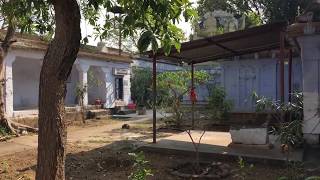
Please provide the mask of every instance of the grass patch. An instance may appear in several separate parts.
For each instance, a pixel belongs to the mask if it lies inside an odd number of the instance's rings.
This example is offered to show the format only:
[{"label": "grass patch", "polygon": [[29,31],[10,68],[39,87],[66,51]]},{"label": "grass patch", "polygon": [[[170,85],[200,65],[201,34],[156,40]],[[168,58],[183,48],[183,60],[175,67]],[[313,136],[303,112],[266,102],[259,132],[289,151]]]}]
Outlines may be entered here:
[{"label": "grass patch", "polygon": [[0,163],[0,173],[8,173],[9,168],[9,164],[5,161],[4,161]]},{"label": "grass patch", "polygon": [[9,133],[8,129],[2,126],[0,126],[0,136],[5,136],[9,135]]}]

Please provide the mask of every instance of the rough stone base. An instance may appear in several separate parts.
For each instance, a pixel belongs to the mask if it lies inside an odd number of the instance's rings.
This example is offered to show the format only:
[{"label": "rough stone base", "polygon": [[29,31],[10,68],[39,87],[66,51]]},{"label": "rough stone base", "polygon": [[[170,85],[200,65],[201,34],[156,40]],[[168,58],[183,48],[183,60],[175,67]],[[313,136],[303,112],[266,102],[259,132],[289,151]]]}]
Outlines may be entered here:
[{"label": "rough stone base", "polygon": [[320,135],[318,134],[304,134],[304,138],[307,144],[314,145],[316,145],[320,144]]},{"label": "rough stone base", "polygon": [[260,145],[267,144],[267,136],[268,136],[267,132],[267,128],[242,128],[238,129],[230,129],[231,138],[233,143],[238,143],[252,145]]}]

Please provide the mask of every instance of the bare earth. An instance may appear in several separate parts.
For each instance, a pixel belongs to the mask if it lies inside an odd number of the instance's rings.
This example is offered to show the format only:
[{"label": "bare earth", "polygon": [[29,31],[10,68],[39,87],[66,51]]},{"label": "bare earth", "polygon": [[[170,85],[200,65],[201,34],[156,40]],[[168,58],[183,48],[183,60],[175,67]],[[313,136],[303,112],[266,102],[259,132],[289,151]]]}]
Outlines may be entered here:
[{"label": "bare earth", "polygon": [[[132,171],[133,159],[127,154],[133,151],[137,145],[152,137],[151,128],[151,121],[147,120],[130,121],[112,120],[103,119],[91,121],[84,125],[73,126],[68,128],[68,142],[66,170],[66,176],[68,180],[126,180]],[[37,136],[31,135],[13,139],[5,143],[0,143],[0,180],[33,180],[35,175],[36,159],[36,154]],[[181,163],[189,161],[193,161],[194,157],[168,156],[151,153],[146,153],[146,160],[150,161],[150,165],[154,175],[148,179],[163,180],[173,180],[178,178],[170,175],[169,170]],[[271,180],[276,179],[286,172],[283,168],[259,164],[255,164],[253,169],[246,173],[245,179],[250,179]],[[230,164],[233,173],[226,179],[241,179],[235,176],[238,172],[239,167],[235,161],[229,161],[224,163]],[[172,135],[175,132],[162,132],[157,136],[164,137]],[[124,123],[130,124],[130,129],[123,129],[121,128]],[[7,146],[12,151],[5,150]]]}]

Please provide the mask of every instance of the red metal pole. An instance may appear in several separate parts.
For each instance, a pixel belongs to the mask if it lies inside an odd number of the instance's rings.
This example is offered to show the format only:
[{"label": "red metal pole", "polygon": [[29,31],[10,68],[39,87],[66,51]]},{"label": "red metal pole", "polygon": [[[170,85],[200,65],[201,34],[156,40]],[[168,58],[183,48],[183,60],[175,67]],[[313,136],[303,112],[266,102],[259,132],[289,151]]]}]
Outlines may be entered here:
[{"label": "red metal pole", "polygon": [[156,62],[156,54],[154,54],[153,57],[153,70],[152,68],[153,74],[153,86],[152,90],[153,92],[153,143],[156,143],[156,132],[157,134],[156,125],[156,102],[157,90],[157,86],[156,82],[157,78],[156,75],[157,77]]},{"label": "red metal pole", "polygon": [[284,101],[284,61],[285,57],[284,52],[284,39],[285,41],[284,37],[285,37],[283,32],[281,32],[280,35],[280,94],[282,104]]},{"label": "red metal pole", "polygon": [[288,98],[289,102],[291,102],[292,90],[292,59],[293,57],[292,52],[293,54],[292,49],[289,50],[289,54],[288,69],[288,85],[289,97],[288,95],[289,99]]},{"label": "red metal pole", "polygon": [[[191,66],[191,90],[194,91],[194,64],[192,61]],[[194,100],[191,99],[192,104],[191,108],[192,114],[192,129],[194,129],[194,107],[195,103]]]}]

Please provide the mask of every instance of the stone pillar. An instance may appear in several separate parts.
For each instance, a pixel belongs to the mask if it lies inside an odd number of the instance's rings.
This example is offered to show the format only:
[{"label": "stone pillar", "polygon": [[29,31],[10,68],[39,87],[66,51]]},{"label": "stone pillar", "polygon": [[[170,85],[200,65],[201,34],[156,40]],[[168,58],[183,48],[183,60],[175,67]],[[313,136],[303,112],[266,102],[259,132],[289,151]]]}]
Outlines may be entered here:
[{"label": "stone pillar", "polygon": [[90,67],[89,65],[80,63],[76,65],[77,69],[79,72],[79,84],[81,87],[85,87],[86,90],[85,90],[84,94],[83,105],[86,106],[88,105],[88,89],[87,85],[88,87],[87,73]]},{"label": "stone pillar", "polygon": [[124,97],[123,98],[126,105],[128,105],[130,103],[131,99],[131,93],[130,89],[131,85],[130,78],[130,74],[128,75],[124,75],[123,80],[123,91],[124,95],[123,93]]},{"label": "stone pillar", "polygon": [[106,97],[105,108],[114,108],[115,106],[115,81],[114,77],[112,73],[112,68],[108,67],[101,67],[102,71],[105,75],[105,80],[106,88],[105,93],[106,91]]},{"label": "stone pillar", "polygon": [[13,115],[13,110],[14,112],[13,105],[13,89],[12,68],[13,62],[14,62],[16,58],[14,55],[10,54],[8,54],[5,59],[5,108],[6,114],[8,117],[12,117]]},{"label": "stone pillar", "polygon": [[320,89],[320,35],[313,35],[306,35],[298,37],[297,39],[301,48],[301,52],[303,81],[303,89],[304,101],[303,99],[304,107],[304,121],[303,130],[304,136],[308,144],[319,144],[320,124],[320,116],[319,112],[320,108],[320,95],[319,97]]}]

